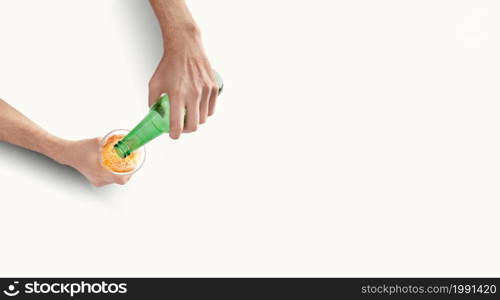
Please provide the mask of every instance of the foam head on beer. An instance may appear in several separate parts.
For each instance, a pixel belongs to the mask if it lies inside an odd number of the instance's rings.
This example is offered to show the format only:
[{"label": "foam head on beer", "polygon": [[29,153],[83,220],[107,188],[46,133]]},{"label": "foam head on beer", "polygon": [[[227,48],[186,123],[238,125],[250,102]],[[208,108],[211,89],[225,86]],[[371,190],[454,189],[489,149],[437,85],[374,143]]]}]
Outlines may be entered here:
[{"label": "foam head on beer", "polygon": [[120,134],[116,134],[109,137],[104,143],[101,148],[101,159],[103,166],[107,169],[112,172],[119,173],[128,173],[133,171],[137,168],[139,160],[139,153],[135,152],[130,153],[126,158],[122,158],[115,152],[114,146],[118,141],[122,140],[125,136]]}]

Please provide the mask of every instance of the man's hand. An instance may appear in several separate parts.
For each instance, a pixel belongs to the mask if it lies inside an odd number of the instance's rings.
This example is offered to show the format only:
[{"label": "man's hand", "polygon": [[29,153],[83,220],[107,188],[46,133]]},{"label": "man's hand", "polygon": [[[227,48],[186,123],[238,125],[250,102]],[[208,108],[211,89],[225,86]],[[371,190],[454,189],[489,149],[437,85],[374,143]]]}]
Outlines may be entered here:
[{"label": "man's hand", "polygon": [[100,138],[95,138],[91,139],[88,139],[76,141],[64,141],[64,157],[60,158],[59,161],[74,168],[87,178],[87,180],[95,186],[98,187],[114,183],[124,185],[130,180],[131,175],[122,176],[113,174],[102,167],[99,160],[100,150]]},{"label": "man's hand", "polygon": [[160,23],[162,30],[164,42],[164,55],[149,84],[149,106],[153,105],[162,93],[168,93],[170,100],[170,136],[174,139],[179,138],[182,132],[192,132],[197,130],[199,124],[205,123],[208,116],[213,115],[218,94],[218,86],[212,69],[203,48],[199,31],[190,14],[183,0],[151,0],[151,3]]}]

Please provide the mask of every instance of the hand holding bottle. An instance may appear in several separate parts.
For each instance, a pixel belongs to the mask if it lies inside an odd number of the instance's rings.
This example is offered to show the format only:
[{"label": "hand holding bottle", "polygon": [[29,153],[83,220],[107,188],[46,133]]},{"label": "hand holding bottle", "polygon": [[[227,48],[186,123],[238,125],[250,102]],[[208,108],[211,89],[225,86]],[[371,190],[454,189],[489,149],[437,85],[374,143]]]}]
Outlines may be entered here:
[{"label": "hand holding bottle", "polygon": [[158,99],[163,92],[169,94],[171,107],[170,114],[170,137],[176,139],[180,137],[181,132],[193,132],[197,130],[199,125],[205,123],[209,115],[212,115],[214,111],[219,88],[211,67],[203,53],[195,53],[194,49],[178,51],[181,53],[171,52],[163,58],[150,83],[150,92],[149,103],[151,107]]},{"label": "hand holding bottle", "polygon": [[151,3],[159,21],[163,36],[164,44],[164,55],[149,83],[149,106],[153,105],[163,93],[167,93],[170,99],[170,137],[174,139],[179,138],[182,132],[191,132],[196,131],[199,125],[205,123],[208,117],[214,113],[215,105],[219,89],[216,78],[203,47],[199,30],[191,16],[183,0],[168,1],[160,0],[152,0]]}]

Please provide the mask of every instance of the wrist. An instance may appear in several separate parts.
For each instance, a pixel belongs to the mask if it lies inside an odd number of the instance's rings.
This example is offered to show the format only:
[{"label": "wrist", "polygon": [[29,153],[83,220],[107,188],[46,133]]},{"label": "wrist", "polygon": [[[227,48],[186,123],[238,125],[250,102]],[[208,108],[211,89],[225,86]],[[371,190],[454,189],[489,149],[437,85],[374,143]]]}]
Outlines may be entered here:
[{"label": "wrist", "polygon": [[71,142],[57,137],[52,137],[46,141],[48,141],[43,154],[51,158],[55,161],[61,164],[66,165],[71,165],[70,154],[71,154],[69,146]]},{"label": "wrist", "polygon": [[164,49],[176,49],[184,47],[187,47],[191,45],[196,44],[201,42],[201,33],[197,25],[193,23],[189,22],[179,25],[175,26],[170,30],[163,35],[164,45]]}]

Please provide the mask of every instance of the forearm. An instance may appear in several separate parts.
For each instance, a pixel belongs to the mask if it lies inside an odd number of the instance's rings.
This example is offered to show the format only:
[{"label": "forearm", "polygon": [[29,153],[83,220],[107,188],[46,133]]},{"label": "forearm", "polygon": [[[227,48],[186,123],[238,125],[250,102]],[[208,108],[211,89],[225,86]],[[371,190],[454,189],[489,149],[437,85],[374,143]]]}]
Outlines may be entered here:
[{"label": "forearm", "polygon": [[187,40],[198,40],[200,37],[200,32],[184,0],[149,0],[157,17],[160,25],[163,38],[165,45],[173,46],[178,42],[182,43]]},{"label": "forearm", "polygon": [[60,163],[65,163],[64,152],[66,141],[52,135],[33,122],[0,98],[0,141],[2,141],[22,147],[45,155]]}]

